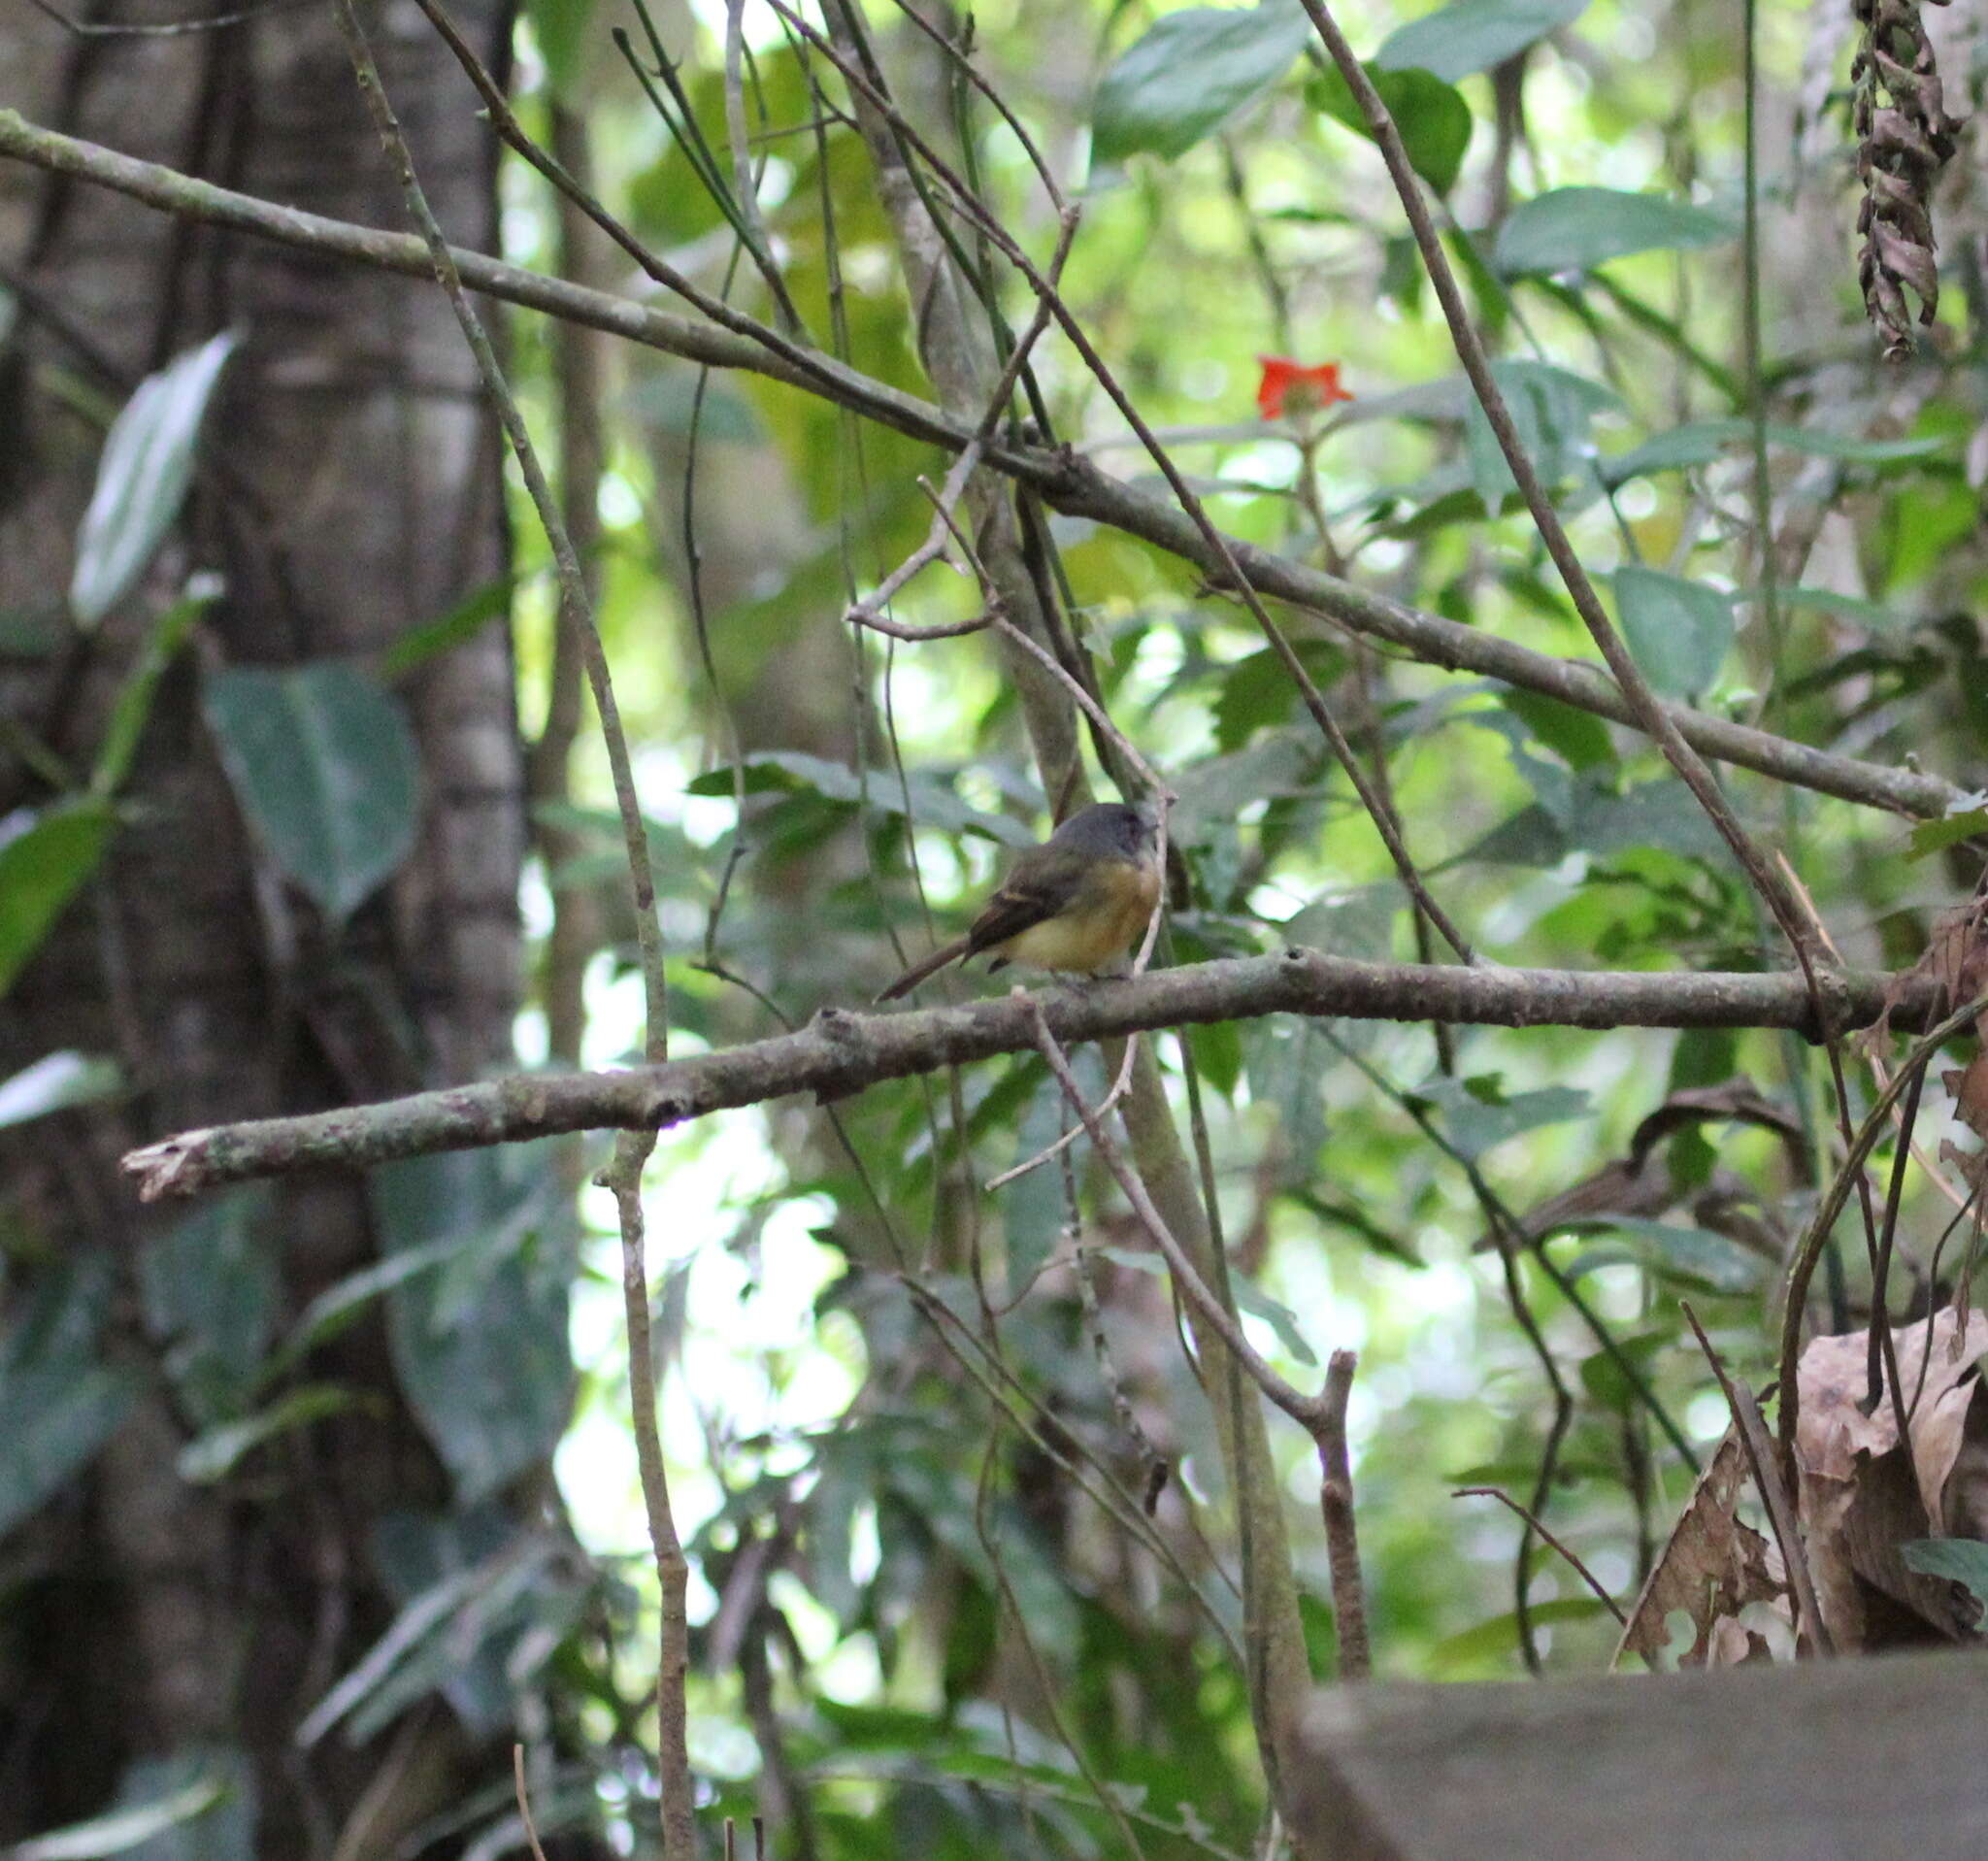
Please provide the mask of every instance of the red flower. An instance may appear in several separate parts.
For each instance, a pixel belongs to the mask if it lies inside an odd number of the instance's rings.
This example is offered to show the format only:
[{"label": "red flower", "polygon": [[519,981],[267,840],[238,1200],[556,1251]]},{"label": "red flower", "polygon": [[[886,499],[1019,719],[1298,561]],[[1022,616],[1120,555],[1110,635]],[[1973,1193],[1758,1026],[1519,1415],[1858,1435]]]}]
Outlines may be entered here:
[{"label": "red flower", "polygon": [[1339,362],[1308,366],[1286,357],[1259,355],[1262,373],[1255,399],[1265,420],[1320,412],[1338,402],[1350,401],[1355,397],[1341,386]]}]

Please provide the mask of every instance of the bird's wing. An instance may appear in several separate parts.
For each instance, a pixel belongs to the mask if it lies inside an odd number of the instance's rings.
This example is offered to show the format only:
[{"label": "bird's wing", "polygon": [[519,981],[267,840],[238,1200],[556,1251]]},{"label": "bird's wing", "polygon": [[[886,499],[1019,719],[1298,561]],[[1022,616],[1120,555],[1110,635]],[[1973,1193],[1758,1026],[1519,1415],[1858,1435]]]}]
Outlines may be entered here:
[{"label": "bird's wing", "polygon": [[1072,892],[1060,874],[1047,875],[1046,881],[1025,872],[1012,875],[996,889],[968,931],[969,953],[977,953],[1000,944],[1066,910],[1074,902]]}]

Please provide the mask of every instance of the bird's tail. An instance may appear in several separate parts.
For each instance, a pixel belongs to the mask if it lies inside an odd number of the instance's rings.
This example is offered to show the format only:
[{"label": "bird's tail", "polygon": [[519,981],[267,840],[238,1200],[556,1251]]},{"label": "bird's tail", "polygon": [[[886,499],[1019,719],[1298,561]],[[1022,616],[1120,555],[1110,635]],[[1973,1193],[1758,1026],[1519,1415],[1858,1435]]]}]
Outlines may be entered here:
[{"label": "bird's tail", "polygon": [[971,939],[963,936],[943,947],[905,972],[875,998],[879,1004],[900,998],[946,965],[970,953]]}]

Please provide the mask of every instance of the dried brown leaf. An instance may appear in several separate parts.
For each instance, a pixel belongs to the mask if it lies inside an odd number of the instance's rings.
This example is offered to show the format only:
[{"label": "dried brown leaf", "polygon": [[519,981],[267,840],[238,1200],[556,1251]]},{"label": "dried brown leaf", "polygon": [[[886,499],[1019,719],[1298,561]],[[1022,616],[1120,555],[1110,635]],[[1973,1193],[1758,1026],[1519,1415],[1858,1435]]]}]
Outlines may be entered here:
[{"label": "dried brown leaf", "polygon": [[1616,1665],[1631,1651],[1653,1663],[1670,1640],[1666,1617],[1675,1609],[1688,1612],[1696,1632],[1692,1647],[1680,1657],[1680,1666],[1706,1665],[1718,1624],[1752,1603],[1775,1601],[1782,1589],[1771,1566],[1769,1541],[1735,1516],[1735,1503],[1748,1477],[1747,1459],[1736,1432],[1730,1429],[1702,1476],[1636,1603],[1614,1654]]},{"label": "dried brown leaf", "polygon": [[1801,1411],[1797,1428],[1798,1506],[1824,1620],[1841,1651],[1866,1651],[1963,1636],[1967,1627],[1950,1585],[1907,1569],[1899,1547],[1938,1531],[1944,1512],[1943,1496],[1961,1448],[1978,1378],[1977,1358],[1988,1346],[1988,1325],[1965,1326],[1950,1308],[1894,1334],[1895,1352],[1907,1408],[1908,1443],[1900,1443],[1890,1389],[1867,1415],[1868,1332],[1813,1340],[1804,1352],[1799,1369]]}]

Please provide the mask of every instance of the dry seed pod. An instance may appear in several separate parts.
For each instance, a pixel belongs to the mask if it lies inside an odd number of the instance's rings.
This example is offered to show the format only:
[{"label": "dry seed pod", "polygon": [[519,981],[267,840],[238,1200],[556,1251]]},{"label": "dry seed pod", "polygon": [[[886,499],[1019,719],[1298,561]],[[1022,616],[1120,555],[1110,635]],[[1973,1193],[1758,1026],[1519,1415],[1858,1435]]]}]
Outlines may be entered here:
[{"label": "dry seed pod", "polygon": [[1947,116],[1934,53],[1921,19],[1920,0],[1854,0],[1854,13],[1864,36],[1852,69],[1854,126],[1859,137],[1858,170],[1865,191],[1857,224],[1864,242],[1858,254],[1859,278],[1869,316],[1884,336],[1886,357],[1897,361],[1913,352],[1914,341],[1905,287],[1919,299],[1919,322],[1930,325],[1937,314],[1938,287],[1931,195],[1935,179],[1954,151],[1960,119]]}]

